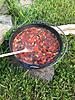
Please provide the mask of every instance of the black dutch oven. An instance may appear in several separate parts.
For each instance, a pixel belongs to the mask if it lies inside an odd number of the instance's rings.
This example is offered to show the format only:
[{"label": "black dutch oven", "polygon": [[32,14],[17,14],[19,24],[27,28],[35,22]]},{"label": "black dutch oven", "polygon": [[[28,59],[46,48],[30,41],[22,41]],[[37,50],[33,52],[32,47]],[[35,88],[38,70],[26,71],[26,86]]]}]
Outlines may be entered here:
[{"label": "black dutch oven", "polygon": [[[45,64],[39,65],[26,63],[19,60],[15,55],[11,57],[14,57],[15,60],[20,63],[23,67],[27,69],[38,68],[42,68],[46,67],[51,66],[57,63],[60,58],[63,58],[61,57],[65,54],[67,46],[67,42],[66,44],[66,48],[65,49],[64,47],[64,43],[61,36],[60,35],[55,29],[48,25],[44,23],[31,23],[33,24],[23,25],[17,29],[16,30],[11,36],[9,43],[10,50],[12,53],[12,46],[13,40],[17,34],[18,34],[24,30],[24,29],[32,27],[37,27],[44,28],[48,30],[54,34],[57,38],[60,44],[60,49],[56,57],[55,58],[54,62],[50,62]],[[64,48],[64,52],[63,49],[63,47]],[[62,31],[62,33],[63,33],[63,32]],[[63,36],[63,35],[62,34],[62,36]],[[66,39],[66,41],[67,41],[67,40]]]}]

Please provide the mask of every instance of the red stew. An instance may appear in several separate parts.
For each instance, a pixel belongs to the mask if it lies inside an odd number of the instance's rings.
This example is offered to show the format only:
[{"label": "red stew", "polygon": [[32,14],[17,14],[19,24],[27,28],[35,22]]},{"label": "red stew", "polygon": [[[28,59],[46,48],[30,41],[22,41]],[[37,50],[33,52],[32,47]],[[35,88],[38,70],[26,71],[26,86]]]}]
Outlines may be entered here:
[{"label": "red stew", "polygon": [[16,57],[20,60],[26,63],[37,64],[45,64],[49,62],[53,62],[54,60],[54,59],[58,53],[58,51],[60,48],[60,46],[59,41],[58,41],[56,36],[48,30],[44,28],[36,27],[30,27],[32,28],[27,28],[21,32],[22,33],[17,34],[13,41],[12,45],[13,51],[16,51],[24,49],[26,47],[34,50],[32,51],[34,52],[29,53],[25,53],[17,54]]}]

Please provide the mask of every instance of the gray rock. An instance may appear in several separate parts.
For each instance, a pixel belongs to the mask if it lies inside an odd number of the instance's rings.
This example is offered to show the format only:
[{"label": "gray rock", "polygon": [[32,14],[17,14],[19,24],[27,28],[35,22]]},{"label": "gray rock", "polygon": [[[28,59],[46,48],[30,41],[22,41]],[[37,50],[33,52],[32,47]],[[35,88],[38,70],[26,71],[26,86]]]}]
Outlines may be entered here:
[{"label": "gray rock", "polygon": [[4,0],[0,0],[0,14],[7,14],[8,13],[7,4],[6,6],[6,1]]},{"label": "gray rock", "polygon": [[40,69],[33,69],[29,70],[29,74],[35,77],[39,77],[41,79],[49,81],[52,80],[52,79],[54,75],[54,67],[49,67],[51,66]]},{"label": "gray rock", "polygon": [[10,15],[0,15],[0,23],[7,25],[12,26],[12,19]]},{"label": "gray rock", "polygon": [[11,16],[7,15],[1,15],[0,18],[0,46],[2,44],[4,40],[4,35],[5,37],[7,30],[8,32],[11,27],[12,27],[12,23]]},{"label": "gray rock", "polygon": [[1,9],[5,1],[6,0],[0,0],[0,9]]}]

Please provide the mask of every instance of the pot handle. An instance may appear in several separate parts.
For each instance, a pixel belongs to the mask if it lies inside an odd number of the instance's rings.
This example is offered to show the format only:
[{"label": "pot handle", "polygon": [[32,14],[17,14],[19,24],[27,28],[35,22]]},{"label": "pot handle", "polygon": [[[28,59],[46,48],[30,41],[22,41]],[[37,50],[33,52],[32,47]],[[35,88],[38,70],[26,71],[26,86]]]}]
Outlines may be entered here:
[{"label": "pot handle", "polygon": [[[57,60],[55,64],[61,60],[64,56],[68,50],[68,39],[67,39],[67,36],[65,34],[62,29],[55,25],[55,26],[53,26],[53,27],[56,27],[58,29],[58,31],[56,30],[57,32],[60,31],[62,34],[59,35],[61,36],[63,43],[63,49],[61,54],[60,57],[57,62]],[[51,26],[52,27],[52,26]]]},{"label": "pot handle", "polygon": [[32,22],[34,23],[32,24],[44,24],[49,26],[51,25],[47,22],[42,20],[37,20]]},{"label": "pot handle", "polygon": [[63,31],[62,29],[57,26],[55,27],[59,28],[57,29],[61,31],[62,35],[64,35],[65,40],[66,44],[65,45],[66,49],[65,47],[65,52],[69,51],[68,50],[68,41],[67,37]]},{"label": "pot handle", "polygon": [[38,20],[31,22],[34,24],[43,24],[51,27],[51,26],[55,27],[56,25],[57,24],[53,24],[43,20]]}]

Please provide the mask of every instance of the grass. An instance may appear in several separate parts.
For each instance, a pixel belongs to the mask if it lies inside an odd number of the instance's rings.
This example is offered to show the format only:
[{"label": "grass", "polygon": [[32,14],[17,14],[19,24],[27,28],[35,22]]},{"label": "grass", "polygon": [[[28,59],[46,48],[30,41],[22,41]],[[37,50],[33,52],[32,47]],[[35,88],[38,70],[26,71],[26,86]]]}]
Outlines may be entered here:
[{"label": "grass", "polygon": [[[68,37],[69,47],[68,46],[68,51],[65,56],[59,63],[54,66],[55,70],[55,74],[52,81],[48,82],[43,81],[38,78],[34,78],[27,74],[27,71],[17,64],[10,62],[12,61],[8,58],[9,57],[0,59],[0,100],[75,100],[75,36],[70,34]],[[51,24],[61,25],[62,24],[75,23],[75,0],[34,0],[34,5],[33,5],[27,9],[23,7],[23,8],[19,5],[18,5],[16,0],[7,0],[7,1],[9,12],[8,14],[12,15],[14,27],[15,28],[23,24],[23,23],[27,24],[32,22],[35,20],[39,20],[37,19],[43,20]],[[7,44],[5,43],[3,43],[0,47],[0,53],[7,52],[9,51],[9,48],[7,48]],[[7,39],[9,39],[10,33],[12,32],[7,32],[9,33],[6,38]]]}]

